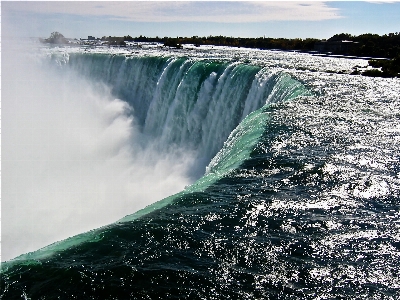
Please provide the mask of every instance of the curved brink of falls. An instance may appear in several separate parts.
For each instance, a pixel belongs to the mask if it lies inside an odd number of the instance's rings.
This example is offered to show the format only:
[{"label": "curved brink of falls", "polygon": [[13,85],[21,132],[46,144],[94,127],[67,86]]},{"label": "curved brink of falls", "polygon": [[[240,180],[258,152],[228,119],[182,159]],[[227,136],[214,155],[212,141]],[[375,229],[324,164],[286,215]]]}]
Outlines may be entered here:
[{"label": "curved brink of falls", "polygon": [[101,54],[70,54],[67,65],[94,80],[101,81],[111,86],[115,95],[127,102],[133,107],[135,116],[145,135],[156,140],[159,148],[177,147],[196,152],[196,164],[200,167],[192,175],[197,178],[204,174],[205,167],[220,149],[234,128],[250,113],[268,104],[288,100],[306,92],[305,88],[286,74],[257,66],[226,62],[181,58],[159,57],[129,57]]},{"label": "curved brink of falls", "polygon": [[[303,85],[286,74],[255,66],[236,63],[164,57],[129,57],[100,54],[71,54],[62,67],[70,68],[96,81],[100,81],[112,87],[113,93],[119,98],[128,102],[133,108],[135,116],[143,133],[161,150],[178,148],[194,152],[196,161],[191,176],[199,179],[180,193],[166,198],[120,220],[116,223],[131,221],[171,203],[183,195],[205,190],[208,186],[239,166],[248,158],[264,132],[268,116],[266,111],[269,105],[310,94]],[[3,271],[19,261],[35,264],[39,260],[84,242],[101,240],[101,233],[116,224],[113,224],[58,242],[32,253],[24,254],[9,262],[3,264]]]}]

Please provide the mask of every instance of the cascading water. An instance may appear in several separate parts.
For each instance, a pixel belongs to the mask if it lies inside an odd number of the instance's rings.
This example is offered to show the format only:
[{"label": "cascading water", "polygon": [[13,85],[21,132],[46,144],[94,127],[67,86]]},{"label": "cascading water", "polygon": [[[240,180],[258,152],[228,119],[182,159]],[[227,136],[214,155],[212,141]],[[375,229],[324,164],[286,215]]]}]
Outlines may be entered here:
[{"label": "cascading water", "polygon": [[265,105],[287,100],[307,93],[303,85],[286,74],[257,66],[244,64],[184,58],[150,57],[134,57],[112,56],[104,54],[72,54],[69,58],[68,66],[87,76],[111,85],[116,96],[126,101],[133,107],[135,115],[145,135],[158,140],[159,147],[179,147],[189,150],[196,151],[195,163],[201,167],[193,174],[197,178],[204,173],[205,167],[220,149],[233,129],[250,113]]},{"label": "cascading water", "polygon": [[[215,180],[229,170],[228,165],[236,166],[249,155],[253,145],[263,130],[264,116],[260,120],[249,140],[244,139],[240,149],[241,157],[236,157],[227,149],[235,143],[233,137],[228,147],[223,145],[231,133],[249,113],[269,104],[287,100],[307,92],[303,86],[286,74],[257,66],[235,62],[179,57],[148,56],[140,57],[126,57],[122,55],[54,52],[50,54],[50,60],[40,61],[41,69],[47,69],[49,65],[53,78],[61,77],[55,84],[52,91],[32,97],[44,98],[36,101],[39,107],[48,107],[56,112],[50,119],[58,115],[60,125],[51,124],[65,150],[44,161],[42,169],[51,170],[41,174],[34,180],[37,190],[59,189],[68,190],[67,186],[75,186],[73,192],[79,197],[67,196],[69,206],[52,197],[42,201],[37,210],[31,212],[30,218],[43,220],[36,225],[53,221],[63,210],[67,216],[73,213],[83,203],[96,209],[81,210],[80,216],[75,216],[76,224],[86,229],[97,227],[101,220],[118,220],[129,212],[123,207],[132,207],[130,213],[160,199],[155,195],[146,196],[146,178],[161,177],[155,187],[163,197],[168,196],[165,182],[174,181],[171,187],[178,186],[183,182],[192,182],[204,175],[207,165],[223,146],[223,151],[215,157],[207,172],[218,169],[213,176],[209,174],[183,193],[202,187]],[[70,168],[90,179],[86,180],[80,175],[70,184],[71,176],[67,174],[60,176],[60,172],[52,169],[51,161],[72,159]],[[110,175],[102,171],[99,179],[93,180],[93,168],[102,169],[109,165],[114,179],[98,190],[98,182]],[[109,215],[101,217],[107,210],[105,193],[117,193],[122,193],[119,200],[114,202]],[[46,240],[52,240],[57,233],[64,238],[78,232],[72,227],[64,234],[62,229],[47,232]],[[65,137],[75,132],[79,135],[79,143],[75,146],[72,140],[67,147]],[[91,97],[114,97],[119,98],[101,108],[103,102]],[[6,237],[11,238],[14,228],[21,227],[16,220],[13,226],[5,229]],[[56,144],[57,139],[50,141],[45,136],[38,139],[37,144]],[[175,164],[172,176],[164,175],[170,164]],[[105,162],[96,166],[87,166],[87,161],[96,162],[96,158]],[[169,201],[161,201],[148,209],[163,207]],[[84,85],[97,90],[97,95],[85,91]],[[54,173],[52,186],[48,184],[47,173]],[[48,218],[40,218],[39,213],[44,210],[48,211]],[[21,159],[30,159],[30,152],[26,150]],[[52,98],[58,94],[61,98],[61,106]],[[128,200],[128,190],[135,191],[132,200]],[[247,129],[242,126],[234,132],[246,133]],[[109,147],[103,140],[107,135],[111,138]],[[142,171],[147,173],[142,180],[136,179]],[[76,95],[70,94],[69,85],[74,86]],[[78,83],[70,84],[71,78],[78,78]],[[68,228],[65,220],[59,223],[63,228]],[[17,132],[23,141],[25,131]],[[85,117],[94,107],[96,112]],[[87,121],[93,118],[99,118],[95,114],[100,114],[99,120]],[[105,204],[97,205],[99,197]],[[18,206],[24,207],[23,197]],[[13,114],[21,114],[14,108]],[[38,232],[31,226],[28,230]],[[65,188],[59,182],[66,182]],[[112,137],[112,127],[116,130]],[[28,79],[21,82],[28,82],[33,79]],[[13,123],[12,127],[21,126]],[[148,172],[149,167],[155,170]],[[32,167],[27,167],[29,173]]]},{"label": "cascading water", "polygon": [[[310,54],[225,48],[174,51],[164,50],[140,50],[123,54],[85,53],[51,54],[63,73],[73,69],[73,76],[83,76],[108,87],[112,96],[121,99],[112,104],[120,107],[122,102],[130,108],[129,112],[136,129],[133,151],[143,150],[136,158],[150,160],[173,154],[172,164],[167,164],[167,169],[183,160],[191,160],[183,171],[190,173],[192,183],[179,192],[138,211],[125,211],[127,216],[114,223],[70,238],[2,264],[1,279],[3,298],[122,299],[157,299],[169,297],[197,299],[398,299],[400,288],[399,259],[399,201],[400,189],[398,156],[400,83],[397,79],[380,79],[325,72],[326,68],[349,71],[363,61],[314,57]],[[124,173],[135,176],[135,164]],[[148,188],[156,187],[156,182],[150,181]],[[145,155],[149,151],[159,156]]]}]

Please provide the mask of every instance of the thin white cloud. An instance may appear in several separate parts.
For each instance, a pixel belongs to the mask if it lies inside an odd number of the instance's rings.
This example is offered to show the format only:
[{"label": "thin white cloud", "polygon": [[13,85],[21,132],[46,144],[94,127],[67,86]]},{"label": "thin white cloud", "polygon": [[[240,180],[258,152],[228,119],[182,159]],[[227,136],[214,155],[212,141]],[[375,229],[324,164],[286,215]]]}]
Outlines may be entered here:
[{"label": "thin white cloud", "polygon": [[80,16],[105,17],[112,20],[120,20],[140,22],[168,22],[179,21],[202,22],[233,23],[263,22],[270,21],[292,21],[296,20],[315,21],[341,18],[340,11],[336,8],[329,7],[328,3],[315,1],[309,2],[305,1],[301,2],[283,1],[275,2],[265,1],[246,2],[238,1],[231,2],[223,1],[211,1],[207,2],[199,1],[145,1],[135,1],[131,2],[123,1],[116,2],[108,1],[84,1],[80,2],[72,1],[41,2],[31,1],[26,2],[3,2],[2,6],[12,10],[46,14],[67,14]]},{"label": "thin white cloud", "polygon": [[376,0],[372,1],[366,1],[367,3],[378,4],[384,4],[388,3],[390,4],[395,3],[400,1],[398,0],[394,1],[390,0]]}]

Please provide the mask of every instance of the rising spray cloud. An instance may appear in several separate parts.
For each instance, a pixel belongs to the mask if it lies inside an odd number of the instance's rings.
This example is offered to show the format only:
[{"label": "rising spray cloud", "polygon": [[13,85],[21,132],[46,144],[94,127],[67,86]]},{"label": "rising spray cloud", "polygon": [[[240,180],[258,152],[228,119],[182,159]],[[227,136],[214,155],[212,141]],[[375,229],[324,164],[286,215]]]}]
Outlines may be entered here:
[{"label": "rising spray cloud", "polygon": [[79,77],[76,73],[52,68],[36,61],[32,46],[3,42],[2,94],[2,261],[6,260],[76,234],[110,223],[145,206],[181,190],[191,182],[186,176],[191,160],[190,154],[180,151],[179,156],[175,151],[163,152],[151,150],[156,148],[138,130],[131,105],[112,95],[108,86]]}]

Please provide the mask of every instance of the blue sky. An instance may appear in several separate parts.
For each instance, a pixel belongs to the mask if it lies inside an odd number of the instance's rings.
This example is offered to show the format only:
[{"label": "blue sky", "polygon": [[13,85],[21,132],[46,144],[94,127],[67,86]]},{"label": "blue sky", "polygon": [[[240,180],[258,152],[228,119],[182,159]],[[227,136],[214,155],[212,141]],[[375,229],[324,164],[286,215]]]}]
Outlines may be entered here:
[{"label": "blue sky", "polygon": [[15,36],[48,37],[52,31],[59,31],[67,37],[84,38],[90,35],[98,37],[106,36],[141,35],[152,37],[159,36],[197,36],[220,35],[238,37],[247,37],[320,38],[328,38],[335,34],[344,32],[356,35],[367,33],[383,34],[400,31],[400,2],[324,1],[304,1],[300,2],[288,1],[188,1],[118,1],[1,1],[2,13],[2,37]]}]

